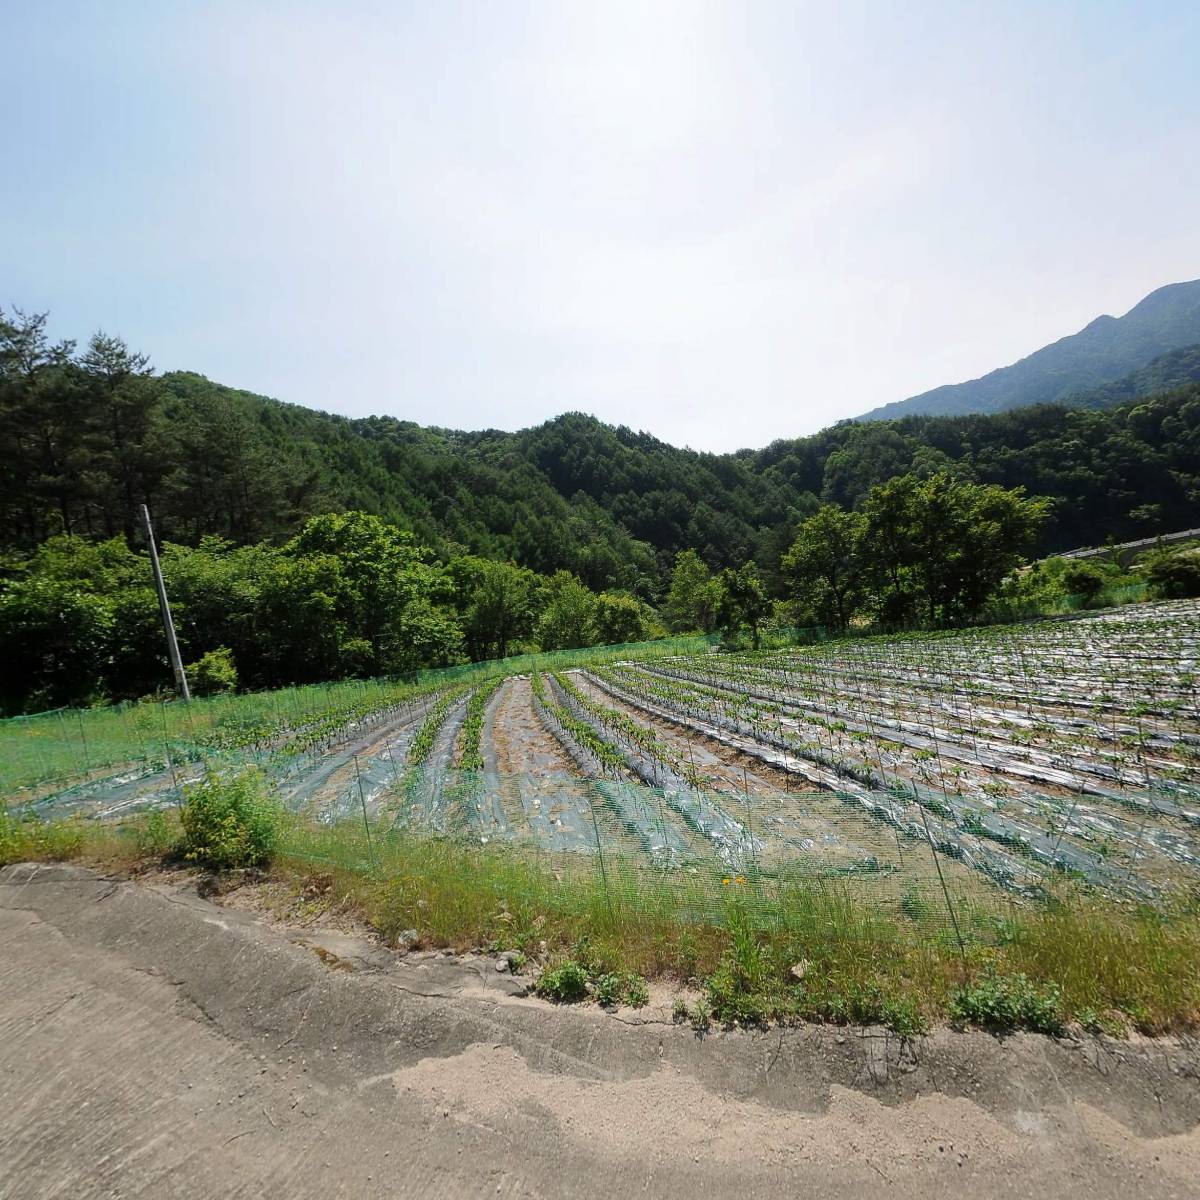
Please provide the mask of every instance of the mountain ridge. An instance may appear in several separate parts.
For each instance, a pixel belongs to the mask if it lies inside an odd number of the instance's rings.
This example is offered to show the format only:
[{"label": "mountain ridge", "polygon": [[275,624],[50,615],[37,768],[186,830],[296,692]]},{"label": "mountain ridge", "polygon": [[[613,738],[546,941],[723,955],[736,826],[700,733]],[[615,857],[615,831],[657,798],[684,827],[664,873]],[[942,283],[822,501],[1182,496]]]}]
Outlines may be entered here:
[{"label": "mountain ridge", "polygon": [[1102,313],[1077,332],[1063,337],[1006,366],[999,367],[973,380],[940,386],[907,399],[885,404],[853,419],[860,421],[888,420],[914,415],[951,416],[1001,412],[1040,403],[1072,404],[1072,395],[1095,390],[1136,372],[1164,354],[1200,342],[1200,279],[1164,285],[1147,294],[1120,318]]}]

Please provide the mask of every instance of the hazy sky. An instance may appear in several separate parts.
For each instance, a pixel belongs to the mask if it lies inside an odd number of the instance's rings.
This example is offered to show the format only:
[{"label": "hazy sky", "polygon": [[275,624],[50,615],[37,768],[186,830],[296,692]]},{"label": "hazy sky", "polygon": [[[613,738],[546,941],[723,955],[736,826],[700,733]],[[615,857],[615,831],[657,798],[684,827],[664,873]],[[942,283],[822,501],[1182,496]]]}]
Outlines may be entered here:
[{"label": "hazy sky", "polygon": [[518,428],[575,408],[705,450],[764,444],[1011,361],[1107,312],[1118,315],[1159,284],[1200,275],[1200,3],[845,3],[571,3],[316,3],[0,2],[0,53],[5,115],[0,125],[0,305],[52,310],[55,334],[81,336],[100,326],[150,353],[158,369],[184,368],[287,400],[355,415],[378,412],[445,426]]}]

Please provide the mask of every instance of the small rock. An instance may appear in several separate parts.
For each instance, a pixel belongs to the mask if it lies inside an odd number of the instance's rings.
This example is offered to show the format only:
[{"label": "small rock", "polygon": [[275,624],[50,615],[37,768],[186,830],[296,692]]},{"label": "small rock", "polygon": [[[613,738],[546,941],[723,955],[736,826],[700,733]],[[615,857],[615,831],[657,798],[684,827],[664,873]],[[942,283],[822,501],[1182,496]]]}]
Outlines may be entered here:
[{"label": "small rock", "polygon": [[835,1040],[838,1045],[845,1044],[846,1040],[845,1036],[841,1035],[838,1035]]},{"label": "small rock", "polygon": [[500,973],[507,973],[510,968],[510,964],[507,958],[501,957],[495,961],[495,970]]},{"label": "small rock", "polygon": [[404,929],[398,936],[398,942],[405,947],[411,947],[419,942],[419,932],[415,929]]},{"label": "small rock", "polygon": [[803,959],[791,966],[790,972],[793,977],[798,980],[803,980],[811,966],[810,960]]}]

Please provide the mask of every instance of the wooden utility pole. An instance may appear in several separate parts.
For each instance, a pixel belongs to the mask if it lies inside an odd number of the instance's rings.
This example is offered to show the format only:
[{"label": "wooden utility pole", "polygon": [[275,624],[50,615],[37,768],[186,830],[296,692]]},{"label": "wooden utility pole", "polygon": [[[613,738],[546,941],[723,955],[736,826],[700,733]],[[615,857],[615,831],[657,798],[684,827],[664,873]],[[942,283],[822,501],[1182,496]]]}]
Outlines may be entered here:
[{"label": "wooden utility pole", "polygon": [[190,694],[185,672],[180,655],[147,504],[142,504],[140,508],[142,521],[147,540],[161,615],[167,639],[169,656],[177,688],[185,701],[190,701]]}]

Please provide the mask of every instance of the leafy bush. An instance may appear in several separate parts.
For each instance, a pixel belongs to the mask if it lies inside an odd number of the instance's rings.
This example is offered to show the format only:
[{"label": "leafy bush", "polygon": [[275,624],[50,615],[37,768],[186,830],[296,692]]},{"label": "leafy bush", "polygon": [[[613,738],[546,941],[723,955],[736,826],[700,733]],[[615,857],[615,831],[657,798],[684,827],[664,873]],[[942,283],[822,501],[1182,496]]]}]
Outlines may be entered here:
[{"label": "leafy bush", "polygon": [[1146,578],[1154,590],[1155,594],[1163,598],[1182,598],[1200,596],[1200,555],[1194,552],[1161,550],[1150,554],[1145,561]]},{"label": "leafy bush", "polygon": [[186,673],[191,690],[197,695],[203,696],[235,691],[238,685],[238,675],[232,652],[229,648],[221,647],[203,655],[201,659],[186,668]]},{"label": "leafy bush", "polygon": [[597,976],[595,980],[596,997],[601,1006],[614,1007],[624,1003],[632,1007],[642,1007],[648,1002],[649,996],[646,981],[639,974],[610,972]]},{"label": "leafy bush", "polygon": [[566,959],[555,965],[547,968],[540,976],[535,986],[535,992],[544,998],[559,1003],[572,1003],[583,999],[587,993],[588,974],[584,967],[572,959]]},{"label": "leafy bush", "polygon": [[211,772],[202,780],[185,788],[184,801],[180,816],[183,832],[182,850],[187,861],[216,870],[261,866],[270,861],[277,846],[280,822],[279,810],[265,795],[263,778],[257,770],[249,769],[234,775],[220,775]]},{"label": "leafy bush", "polygon": [[991,973],[960,989],[951,999],[949,1013],[952,1020],[998,1030],[1024,1027],[1039,1032],[1058,1036],[1064,1029],[1061,987],[1051,982],[1038,987],[1024,974],[1007,976]]},{"label": "leafy bush", "polygon": [[1068,565],[1063,568],[1060,577],[1063,587],[1068,595],[1077,596],[1088,606],[1092,604],[1110,581],[1108,573],[1095,563],[1084,561],[1068,560]]}]

